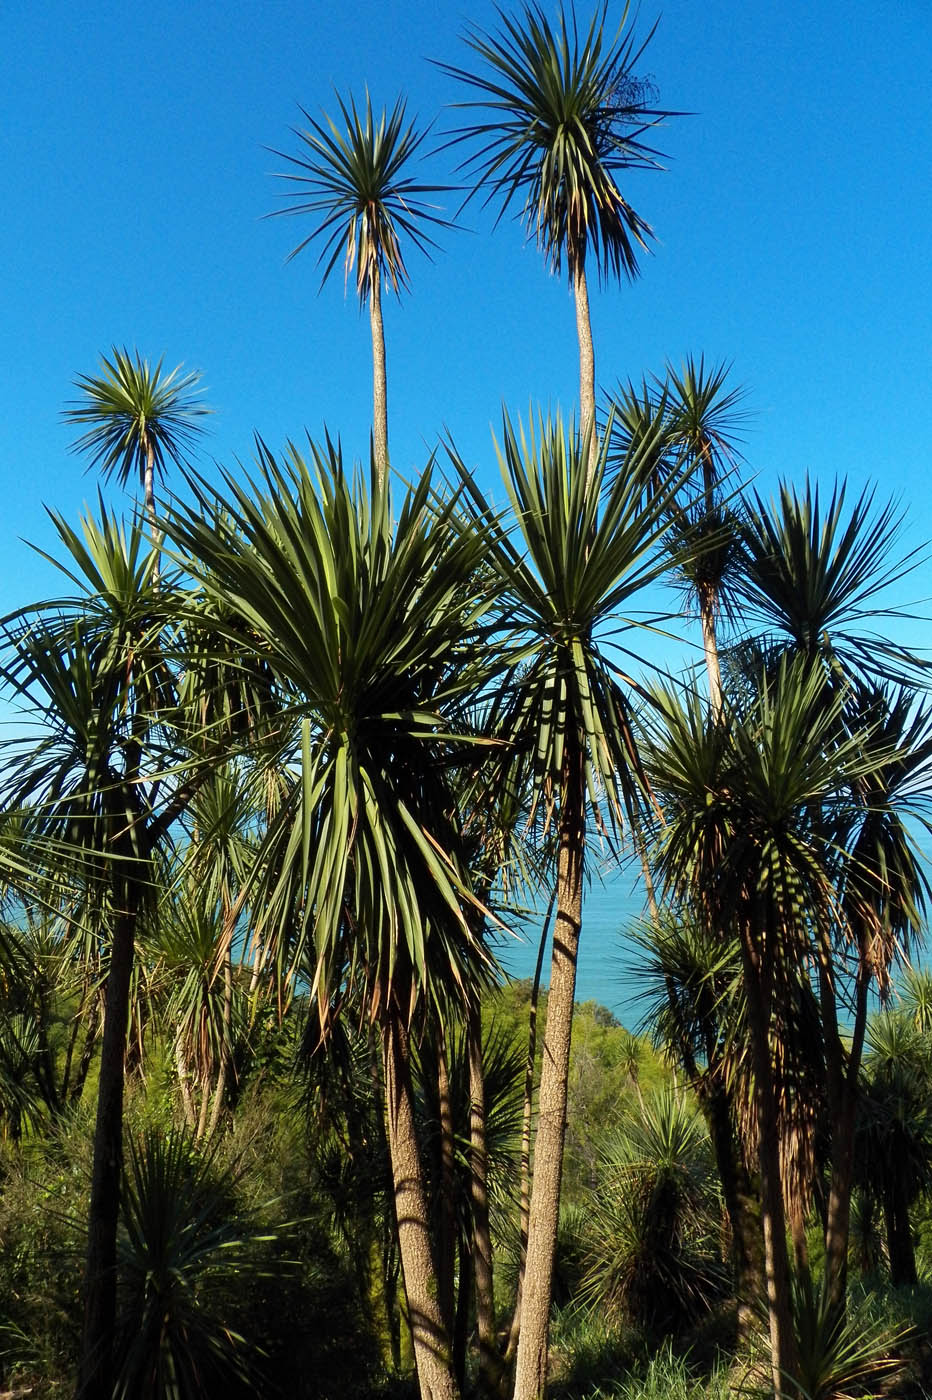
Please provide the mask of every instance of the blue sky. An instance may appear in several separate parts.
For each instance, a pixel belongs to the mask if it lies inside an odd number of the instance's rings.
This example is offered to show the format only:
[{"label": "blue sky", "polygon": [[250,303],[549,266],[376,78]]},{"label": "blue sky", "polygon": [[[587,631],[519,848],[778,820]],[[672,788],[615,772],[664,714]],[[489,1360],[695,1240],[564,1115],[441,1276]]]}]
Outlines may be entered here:
[{"label": "blue sky", "polygon": [[[378,106],[406,92],[411,112],[443,125],[454,87],[427,59],[464,62],[463,23],[495,24],[491,3],[361,4],[345,8],[315,3],[69,3],[4,7],[0,28],[5,64],[1,189],[0,477],[3,484],[1,608],[32,600],[51,587],[48,566],[31,559],[18,538],[49,545],[44,503],[72,518],[97,485],[70,452],[60,412],[75,372],[93,372],[99,354],[115,343],[202,370],[214,416],[207,450],[225,465],[249,458],[255,429],[274,447],[327,424],[353,456],[367,451],[370,384],[368,326],[337,275],[319,296],[313,252],[285,266],[285,255],[303,234],[298,220],[261,220],[276,204],[274,147],[293,149],[299,102],[313,111],[368,83]],[[734,362],[733,376],[750,390],[746,450],[765,490],[782,474],[848,475],[856,488],[873,479],[911,505],[913,542],[926,533],[932,323],[932,181],[932,10],[926,0],[845,1],[642,0],[638,28],[660,25],[641,66],[658,84],[661,104],[696,114],[669,123],[660,142],[670,158],[663,173],[632,172],[625,194],[657,230],[658,244],[635,285],[610,286],[593,297],[598,377],[604,387],[694,353]],[[517,414],[533,403],[575,405],[576,349],[571,297],[512,222],[499,225],[470,205],[467,231],[447,233],[434,263],[411,256],[412,293],[386,308],[392,450],[397,467],[414,471],[445,427],[485,481],[495,476],[489,434],[504,402]],[[448,157],[428,166],[433,179],[451,179]],[[915,591],[932,593],[927,570]]]},{"label": "blue sky", "polygon": [[[60,415],[75,373],[92,371],[113,343],[202,370],[212,417],[208,454],[228,466],[249,459],[254,430],[273,447],[328,426],[352,456],[367,453],[371,384],[368,324],[337,275],[319,296],[313,252],[285,266],[285,256],[306,231],[297,220],[262,220],[277,204],[273,147],[293,150],[298,107],[335,109],[334,90],[361,94],[367,82],[379,107],[406,92],[410,111],[443,129],[455,88],[427,59],[464,62],[463,24],[495,25],[491,3],[321,5],[318,0],[125,4],[46,0],[2,9],[0,35],[5,64],[0,171],[0,485],[1,611],[56,591],[53,571],[20,540],[52,547],[46,504],[72,519],[97,487],[72,454]],[[765,493],[783,476],[847,477],[856,491],[872,481],[910,507],[909,545],[929,538],[932,180],[932,9],[926,0],[663,0],[641,0],[639,31],[660,23],[641,68],[659,87],[661,105],[695,114],[669,123],[658,142],[670,156],[664,173],[633,172],[624,193],[659,235],[637,283],[592,291],[598,375],[605,388],[694,354],[733,362],[733,377],[749,389],[746,453]],[[474,206],[433,262],[411,255],[412,293],[386,306],[391,452],[401,471],[415,472],[446,427],[486,485],[496,480],[490,434],[504,403],[516,414],[537,403],[575,409],[577,366],[572,299],[514,223],[498,225]],[[932,567],[924,566],[910,590],[913,597],[932,596]],[[449,158],[429,164],[425,178],[451,180]],[[928,628],[918,623],[909,637],[922,646]]]}]

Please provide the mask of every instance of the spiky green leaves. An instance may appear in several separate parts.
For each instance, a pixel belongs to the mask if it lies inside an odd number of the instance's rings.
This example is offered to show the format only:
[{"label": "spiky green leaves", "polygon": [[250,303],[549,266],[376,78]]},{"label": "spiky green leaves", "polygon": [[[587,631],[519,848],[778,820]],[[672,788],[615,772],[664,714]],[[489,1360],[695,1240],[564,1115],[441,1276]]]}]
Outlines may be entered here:
[{"label": "spiky green leaves", "polygon": [[674,894],[691,898],[725,930],[737,931],[741,920],[754,922],[759,935],[781,929],[788,938],[805,936],[807,921],[838,914],[836,881],[839,855],[829,814],[839,806],[851,806],[851,786],[877,767],[882,755],[865,747],[869,728],[850,735],[841,730],[842,696],[832,692],[824,674],[805,660],[783,657],[772,674],[761,675],[756,693],[724,705],[721,714],[713,718],[699,696],[657,691],[655,698],[662,721],[652,721],[647,762],[662,799],[665,821],[658,838],[657,871]]},{"label": "spiky green leaves", "polygon": [[793,645],[810,656],[821,652],[827,660],[836,655],[854,674],[859,670],[881,675],[915,668],[916,660],[886,638],[866,635],[859,629],[864,620],[904,616],[902,609],[885,606],[885,593],[908,574],[917,560],[917,551],[903,554],[898,545],[903,514],[892,501],[876,507],[874,489],[866,489],[848,510],[844,485],[836,483],[827,499],[808,480],[802,492],[783,482],[777,500],[769,505],[756,495],[743,532],[746,562],[738,592],[743,603],[769,627],[789,638]]},{"label": "spiky green leaves", "polygon": [[180,365],[166,375],[162,373],[163,359],[153,367],[137,353],[112,347],[110,359],[101,355],[100,373],[96,376],[78,375],[74,382],[82,397],[66,407],[63,416],[67,424],[84,430],[72,445],[75,450],[89,455],[89,468],[98,468],[106,479],[114,474],[123,488],[134,475],[143,483],[149,463],[156,474],[164,473],[167,462],[183,465],[204,429],[199,420],[212,411],[199,399],[200,371],[182,374]]},{"label": "spiky green leaves", "polygon": [[445,64],[439,66],[478,95],[457,105],[489,114],[455,133],[453,143],[466,142],[476,148],[460,167],[501,211],[520,202],[520,217],[558,273],[566,256],[571,268],[591,253],[602,275],[635,277],[639,250],[647,249],[653,231],[622,195],[617,180],[629,168],[658,168],[658,154],[641,139],[668,114],[652,107],[652,85],[634,73],[653,32],[638,46],[625,12],[616,35],[607,41],[604,31],[608,4],[599,6],[586,33],[579,33],[574,15],[561,4],[553,26],[539,5],[529,2],[515,19],[499,11],[500,29],[492,34],[470,25],[463,37],[480,62],[477,71]]},{"label": "spiky green leaves", "polygon": [[275,151],[294,168],[276,175],[292,186],[285,196],[289,204],[270,215],[309,215],[317,220],[311,232],[289,253],[289,260],[319,238],[324,244],[318,261],[323,265],[322,286],[342,256],[345,282],[355,270],[356,289],[361,302],[369,298],[375,278],[386,279],[396,293],[409,285],[403,245],[405,238],[427,256],[436,245],[424,226],[449,226],[426,197],[441,192],[443,187],[421,182],[408,173],[426,135],[406,120],[406,101],[399,99],[389,114],[385,108],[376,119],[367,90],[364,113],[358,109],[354,99],[337,98],[343,128],[325,113],[319,122],[301,107],[308,128],[293,130],[302,147],[298,155]]},{"label": "spiky green leaves", "polygon": [[406,1015],[420,995],[459,991],[487,958],[470,933],[462,902],[470,897],[449,773],[467,758],[462,716],[487,677],[488,656],[479,639],[481,540],[472,532],[452,529],[452,506],[436,507],[429,472],[400,501],[395,522],[386,492],[368,493],[345,473],[337,448],[313,449],[310,467],[294,448],[285,467],[263,449],[255,481],[224,481],[222,501],[204,486],[200,489],[202,513],[176,511],[171,533],[196,562],[203,589],[226,606],[228,635],[248,655],[258,653],[278,682],[283,706],[277,758],[289,764],[289,787],[269,838],[267,878],[258,929],[284,968],[303,966],[326,1007],[342,986],[354,982],[374,1016],[391,1004]]},{"label": "spiky green leaves", "polygon": [[499,459],[515,522],[510,528],[475,494],[474,500],[489,540],[488,561],[499,577],[498,609],[514,647],[500,685],[496,722],[516,753],[532,763],[536,804],[551,812],[566,782],[566,762],[571,752],[583,752],[590,800],[601,821],[618,826],[638,801],[639,765],[632,735],[632,689],[621,666],[636,646],[638,596],[665,568],[656,547],[666,527],[667,494],[644,504],[644,465],[651,443],[632,453],[626,467],[605,490],[605,451],[600,452],[594,475],[589,472],[589,442],[557,418],[516,430],[506,416]]}]

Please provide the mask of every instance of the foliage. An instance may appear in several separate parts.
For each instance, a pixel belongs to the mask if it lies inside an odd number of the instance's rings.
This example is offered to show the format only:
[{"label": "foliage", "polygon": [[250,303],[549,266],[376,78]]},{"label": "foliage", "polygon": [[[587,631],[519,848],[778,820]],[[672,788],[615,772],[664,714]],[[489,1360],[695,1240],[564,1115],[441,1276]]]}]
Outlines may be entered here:
[{"label": "foliage", "polygon": [[354,99],[338,98],[343,130],[325,113],[323,122],[316,121],[301,107],[309,126],[294,133],[302,144],[299,156],[276,152],[294,168],[277,176],[293,186],[287,193],[288,207],[274,211],[274,215],[310,215],[320,220],[313,229],[289,254],[289,261],[316,239],[322,239],[323,285],[342,254],[346,282],[355,268],[356,288],[361,303],[371,295],[374,280],[386,278],[396,293],[409,282],[401,239],[406,238],[425,254],[435,245],[423,225],[446,226],[447,222],[424,197],[439,193],[443,187],[419,182],[407,173],[426,135],[406,120],[406,103],[400,99],[389,114],[384,108],[376,121],[367,89],[364,114],[358,110]]},{"label": "foliage", "polygon": [[696,1318],[723,1289],[724,1273],[716,1245],[721,1215],[707,1133],[693,1106],[668,1089],[627,1114],[615,1132],[602,1140],[600,1169],[587,1220],[588,1265],[584,1287],[589,1303],[604,1313],[623,1313],[648,1330],[671,1331]]},{"label": "foliage", "polygon": [[166,463],[183,464],[204,430],[198,419],[212,412],[199,398],[200,371],[192,371],[182,375],[180,365],[165,376],[162,372],[163,359],[153,367],[135,351],[113,347],[110,359],[103,355],[98,376],[79,375],[74,382],[83,395],[66,409],[63,417],[69,425],[86,430],[73,442],[73,449],[89,454],[89,468],[99,468],[105,479],[114,474],[123,488],[136,475],[142,485],[149,468],[157,474],[165,473]]},{"label": "foliage", "polygon": [[639,46],[627,21],[627,5],[616,35],[606,38],[607,4],[597,8],[587,31],[579,33],[574,15],[561,4],[555,27],[538,4],[525,4],[516,19],[500,11],[501,28],[490,34],[471,24],[463,36],[480,63],[476,71],[442,63],[443,70],[479,95],[457,104],[464,109],[486,111],[489,116],[464,126],[452,139],[476,147],[460,167],[503,211],[514,201],[521,202],[520,217],[557,273],[565,256],[572,265],[590,250],[600,269],[615,276],[636,274],[638,248],[646,248],[653,231],[624,198],[617,183],[622,172],[631,168],[656,168],[659,156],[641,137],[668,114],[652,107],[652,84],[634,73],[653,31]]},{"label": "foliage", "polygon": [[901,1326],[893,1327],[871,1319],[864,1308],[854,1308],[841,1318],[831,1305],[827,1288],[815,1288],[810,1280],[797,1277],[794,1281],[793,1314],[801,1364],[800,1381],[806,1400],[847,1400],[875,1394],[877,1386],[889,1381],[903,1366],[897,1352],[910,1330]]}]

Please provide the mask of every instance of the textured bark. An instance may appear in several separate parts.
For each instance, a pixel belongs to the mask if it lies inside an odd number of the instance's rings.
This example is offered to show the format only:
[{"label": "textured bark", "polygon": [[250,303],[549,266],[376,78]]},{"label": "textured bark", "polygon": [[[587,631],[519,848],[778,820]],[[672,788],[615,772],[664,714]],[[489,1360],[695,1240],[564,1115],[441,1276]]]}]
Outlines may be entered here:
[{"label": "textured bark", "polygon": [[118,912],[113,932],[110,965],[106,986],[105,1015],[100,1067],[85,1275],[84,1324],[82,1350],[76,1394],[82,1400],[113,1400],[113,1342],[116,1308],[116,1252],[122,1158],[124,1067],[136,922],[141,892],[131,885],[126,891],[125,908]]},{"label": "textured bark", "polygon": [[520,1254],[515,1306],[504,1355],[505,1366],[510,1366],[516,1353],[519,1336],[525,1272],[526,1268],[531,1181],[531,1140],[540,984],[549,926],[556,900],[556,887],[550,900],[541,931],[529,1006],[528,1048],[526,1060],[520,1160],[520,1211],[519,1224]]},{"label": "textured bark", "polygon": [[387,479],[389,467],[388,442],[386,367],[384,334],[381,301],[380,274],[377,267],[373,272],[369,300],[370,322],[372,345],[373,373],[373,447],[379,485],[383,487]]},{"label": "textured bark", "polygon": [[722,688],[716,629],[714,593],[709,588],[699,596],[699,606],[703,643],[704,655],[708,679],[711,714],[716,721],[720,717],[722,708]]},{"label": "textured bark", "polygon": [[454,1325],[456,1228],[455,1185],[454,1181],[455,1161],[454,1130],[445,1037],[441,1024],[437,1032],[437,1079],[439,1118],[439,1231],[437,1269],[438,1279],[438,1298],[447,1331],[452,1337]]},{"label": "textured bark", "polygon": [[183,1043],[180,1036],[176,1039],[174,1048],[176,1072],[178,1077],[182,1106],[186,1128],[193,1133],[196,1123],[196,1113],[190,1084],[191,1074],[186,1062]]},{"label": "textured bark", "polygon": [[438,1302],[436,1270],[432,1252],[427,1199],[419,1149],[415,1131],[408,1034],[399,1020],[392,1018],[383,1026],[382,1039],[389,1151],[391,1162],[400,1255],[421,1400],[458,1400],[459,1393],[452,1368],[451,1342]]},{"label": "textured bark", "polygon": [[153,445],[146,435],[146,459],[143,482],[145,510],[149,520],[151,541],[156,557],[152,573],[153,582],[157,585],[160,577],[160,554],[162,543],[162,532],[158,529],[154,485],[155,459]]},{"label": "textured bark", "polygon": [[527,1257],[515,1375],[514,1400],[539,1400],[546,1390],[549,1330],[554,1262],[559,1216],[569,1066],[578,948],[581,925],[585,825],[583,756],[575,743],[567,756],[560,816],[556,914],[535,1143]]},{"label": "textured bark", "polygon": [[[494,1305],[493,1268],[487,1177],[488,1164],[485,1131],[486,1106],[483,1066],[481,1014],[478,1004],[470,1008],[466,1028],[470,1101],[470,1182],[473,1230],[472,1270],[475,1282],[477,1334],[479,1351],[479,1389],[484,1396],[499,1394],[503,1373],[503,1363],[496,1344]],[[460,1296],[461,1302],[464,1286],[461,1267]]]},{"label": "textured bark", "polygon": [[794,1383],[800,1372],[791,1310],[790,1275],[786,1236],[786,1220],[781,1182],[778,1120],[773,1084],[769,1036],[770,1017],[768,979],[762,975],[761,956],[750,930],[746,926],[740,931],[746,1002],[755,1083],[765,1284],[770,1332],[774,1400],[787,1400],[797,1392]]},{"label": "textured bark", "polygon": [[832,1115],[832,1164],[825,1223],[825,1276],[829,1303],[838,1316],[843,1315],[846,1305],[847,1277],[851,1198],[854,1178],[854,1143],[858,1096],[858,1079],[862,1057],[866,1025],[870,971],[866,956],[864,941],[862,936],[859,940],[859,966],[855,991],[855,1016],[845,1070],[839,1076],[836,1103],[832,1103],[830,1072],[830,1111]]},{"label": "textured bark", "polygon": [[594,352],[585,264],[585,249],[570,255],[569,262],[574,298],[579,354],[580,436],[584,440],[589,433],[589,451],[587,480],[591,479],[595,471],[599,453],[595,413],[595,375]]},{"label": "textured bark", "polygon": [[233,1002],[233,983],[232,950],[228,942],[224,963],[223,975],[224,979],[223,1030],[220,1067],[217,1083],[214,1091],[213,1106],[208,1127],[208,1137],[213,1137],[218,1127],[223,1108],[232,1064],[233,1036],[232,1024]]}]

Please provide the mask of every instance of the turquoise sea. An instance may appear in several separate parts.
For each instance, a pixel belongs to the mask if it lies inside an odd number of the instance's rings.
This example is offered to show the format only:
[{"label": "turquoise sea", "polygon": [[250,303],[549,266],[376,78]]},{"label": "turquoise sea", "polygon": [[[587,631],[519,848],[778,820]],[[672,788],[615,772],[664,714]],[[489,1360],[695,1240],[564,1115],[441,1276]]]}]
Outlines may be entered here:
[{"label": "turquoise sea", "polygon": [[[576,994],[577,1002],[593,1000],[608,1008],[628,1028],[634,1030],[642,1018],[644,1007],[638,999],[639,986],[631,946],[626,937],[626,930],[644,915],[645,905],[643,885],[631,870],[613,872],[603,879],[595,878],[589,883],[584,899]],[[534,972],[544,911],[538,917],[525,921],[519,937],[503,937],[495,950],[507,973],[517,978],[531,978]],[[545,985],[549,979],[550,948],[548,942],[542,979]]]}]

